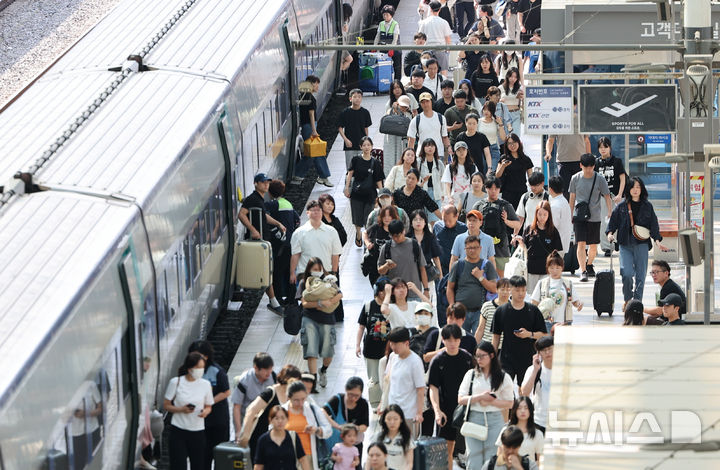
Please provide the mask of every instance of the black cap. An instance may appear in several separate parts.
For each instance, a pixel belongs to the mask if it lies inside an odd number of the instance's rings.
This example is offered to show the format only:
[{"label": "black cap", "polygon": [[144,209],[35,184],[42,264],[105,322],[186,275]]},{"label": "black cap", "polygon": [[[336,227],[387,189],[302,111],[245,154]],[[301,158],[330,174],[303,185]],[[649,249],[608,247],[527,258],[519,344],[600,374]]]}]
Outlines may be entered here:
[{"label": "black cap", "polygon": [[429,5],[430,9],[435,12],[439,11],[442,7],[441,3],[438,1],[434,0],[429,3]]},{"label": "black cap", "polygon": [[683,303],[682,297],[676,293],[670,293],[664,298],[659,300],[660,306],[671,305],[679,307],[682,307]]},{"label": "black cap", "polygon": [[633,299],[629,300],[625,307],[625,313],[636,313],[643,314],[644,310],[644,307],[641,301],[636,299]]}]

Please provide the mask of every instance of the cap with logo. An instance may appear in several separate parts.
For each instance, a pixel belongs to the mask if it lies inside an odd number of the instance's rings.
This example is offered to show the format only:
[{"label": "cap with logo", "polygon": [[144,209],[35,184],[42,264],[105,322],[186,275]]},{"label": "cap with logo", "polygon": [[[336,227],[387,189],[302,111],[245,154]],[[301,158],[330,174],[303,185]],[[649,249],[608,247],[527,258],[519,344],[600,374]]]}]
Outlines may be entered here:
[{"label": "cap with logo", "polygon": [[427,92],[422,92],[419,97],[419,101],[421,102],[424,100],[426,100],[433,101],[432,94]]},{"label": "cap with logo", "polygon": [[254,183],[271,181],[271,177],[270,179],[265,173],[259,173],[255,175],[254,179]]}]

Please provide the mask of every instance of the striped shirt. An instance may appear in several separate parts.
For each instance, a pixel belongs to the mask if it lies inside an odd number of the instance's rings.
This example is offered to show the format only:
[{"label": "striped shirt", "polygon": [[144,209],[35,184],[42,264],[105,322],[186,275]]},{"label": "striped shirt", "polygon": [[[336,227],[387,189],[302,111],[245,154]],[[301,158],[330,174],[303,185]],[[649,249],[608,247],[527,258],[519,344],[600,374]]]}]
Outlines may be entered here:
[{"label": "striped shirt", "polygon": [[[490,301],[486,301],[482,306],[480,312],[482,317],[486,319],[485,325],[483,333],[482,340],[492,342],[493,333],[492,332],[492,324],[495,312],[498,306],[495,302],[495,300]],[[499,345],[502,345],[503,337],[502,333]]]}]

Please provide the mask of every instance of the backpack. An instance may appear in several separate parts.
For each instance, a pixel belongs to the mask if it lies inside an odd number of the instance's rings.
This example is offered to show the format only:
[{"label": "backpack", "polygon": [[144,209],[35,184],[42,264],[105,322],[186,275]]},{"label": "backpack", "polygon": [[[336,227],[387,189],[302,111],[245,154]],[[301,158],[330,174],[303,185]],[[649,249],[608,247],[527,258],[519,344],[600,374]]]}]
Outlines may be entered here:
[{"label": "backpack", "polygon": [[[530,466],[529,458],[528,455],[524,455],[521,459],[521,464],[523,469],[525,470],[529,470]],[[487,470],[494,470],[496,463],[497,459],[497,455],[495,455],[490,458],[488,462]]]},{"label": "backpack", "polygon": [[506,236],[506,226],[502,218],[502,206],[496,202],[488,202],[482,208],[483,221],[482,228],[483,232],[493,237],[494,241],[494,244],[499,244],[504,236]]},{"label": "backpack", "polygon": [[[423,114],[419,114],[414,118],[416,129],[416,135],[414,149],[416,151],[419,143],[420,131],[419,127],[420,125],[420,119]],[[443,117],[440,113],[433,111],[437,116],[438,120],[440,124],[440,133],[442,136],[442,131],[444,123],[443,122]],[[443,144],[441,143],[436,143],[436,148]]]},{"label": "backpack", "polygon": [[[408,238],[412,241],[412,245],[414,261],[416,263],[418,271],[418,275],[420,275],[420,246],[418,242],[413,238]],[[389,239],[385,244],[385,259],[393,259],[391,255],[391,247],[392,239]]]},{"label": "backpack", "polygon": [[[447,286],[449,280],[450,270],[442,277],[440,281],[436,283],[436,305],[439,318],[441,312],[444,314],[449,306],[446,292]],[[464,269],[465,259],[457,260],[457,265],[456,272],[458,276],[463,272],[459,270]],[[484,259],[481,265],[481,269],[484,270],[488,261],[487,259]],[[485,289],[481,287],[481,289]]]}]

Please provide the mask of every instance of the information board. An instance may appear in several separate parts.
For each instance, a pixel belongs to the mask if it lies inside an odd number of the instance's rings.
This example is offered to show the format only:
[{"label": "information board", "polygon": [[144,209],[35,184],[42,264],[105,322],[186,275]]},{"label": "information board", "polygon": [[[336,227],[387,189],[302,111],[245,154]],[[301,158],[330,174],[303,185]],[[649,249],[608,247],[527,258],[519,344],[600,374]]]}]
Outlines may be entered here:
[{"label": "information board", "polygon": [[573,86],[555,85],[545,86],[527,86],[525,93],[525,134],[540,135],[573,134]]}]

